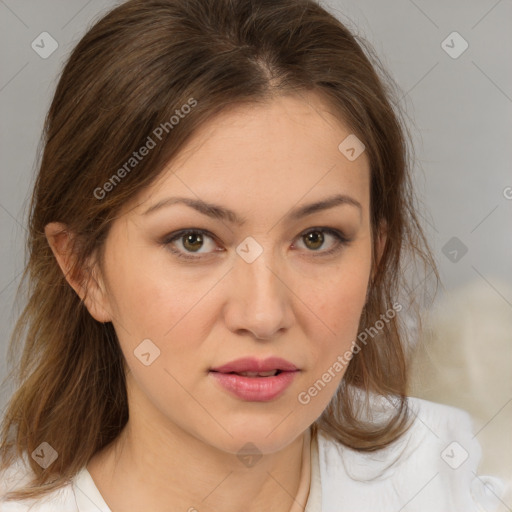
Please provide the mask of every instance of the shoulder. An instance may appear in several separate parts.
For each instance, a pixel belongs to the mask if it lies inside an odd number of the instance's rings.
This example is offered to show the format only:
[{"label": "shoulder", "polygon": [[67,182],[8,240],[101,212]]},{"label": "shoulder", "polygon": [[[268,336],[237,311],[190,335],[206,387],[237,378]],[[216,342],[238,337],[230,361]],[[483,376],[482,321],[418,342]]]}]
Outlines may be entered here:
[{"label": "shoulder", "polygon": [[[478,475],[478,467],[481,457],[481,447],[473,432],[472,420],[467,412],[456,408],[416,398],[408,397],[408,408],[413,421],[410,429],[399,439],[384,449],[371,452],[360,452],[346,447],[323,432],[319,432],[318,443],[324,512],[340,512],[340,503],[344,503],[348,510],[356,509],[361,512],[375,510],[386,511],[443,512],[463,511],[467,512],[484,510],[491,512],[497,507],[504,485],[498,478]],[[394,406],[386,399],[372,399],[375,409],[385,410]]]},{"label": "shoulder", "polygon": [[31,469],[24,459],[19,459],[5,470],[0,472],[0,512],[73,512],[77,510],[74,495],[71,484],[62,487],[50,493],[39,499],[5,501],[5,495],[9,492],[18,488],[30,482],[31,478]]}]

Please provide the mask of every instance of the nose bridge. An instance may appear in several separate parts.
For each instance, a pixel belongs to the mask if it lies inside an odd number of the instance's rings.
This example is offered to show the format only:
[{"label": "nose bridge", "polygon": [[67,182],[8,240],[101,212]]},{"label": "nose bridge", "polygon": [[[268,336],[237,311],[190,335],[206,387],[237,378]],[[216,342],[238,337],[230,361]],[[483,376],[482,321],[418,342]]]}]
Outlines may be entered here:
[{"label": "nose bridge", "polygon": [[252,294],[256,297],[262,295],[272,300],[274,299],[276,294],[279,294],[279,280],[275,269],[276,265],[275,258],[272,258],[271,251],[266,250],[252,262],[240,261],[237,262],[237,269],[240,279],[243,280],[245,285],[252,289]]},{"label": "nose bridge", "polygon": [[282,268],[278,261],[278,257],[269,245],[265,246],[249,236],[237,248],[238,257],[235,262],[234,275],[236,300],[232,305],[236,310],[231,310],[235,317],[234,321],[237,329],[250,330],[257,338],[268,338],[280,329],[286,326],[289,319],[289,301],[287,295],[287,288],[284,283],[285,279],[281,276]]}]

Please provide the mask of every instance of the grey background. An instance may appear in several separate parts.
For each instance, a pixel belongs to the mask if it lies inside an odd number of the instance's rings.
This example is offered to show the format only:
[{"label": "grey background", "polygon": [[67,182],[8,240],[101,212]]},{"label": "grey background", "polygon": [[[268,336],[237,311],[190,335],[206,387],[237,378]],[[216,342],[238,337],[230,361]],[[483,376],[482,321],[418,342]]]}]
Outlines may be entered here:
[{"label": "grey background", "polygon": [[[418,194],[425,206],[426,229],[448,291],[472,282],[479,281],[512,308],[511,236],[512,199],[512,152],[511,135],[512,113],[512,2],[508,0],[460,0],[448,2],[440,0],[367,0],[331,1],[322,3],[373,45],[382,61],[403,91],[402,104],[415,123],[411,128],[415,141],[418,163],[415,175]],[[0,0],[0,105],[2,116],[0,138],[2,161],[0,176],[0,231],[3,242],[0,247],[0,358],[0,378],[5,377],[4,355],[18,309],[13,309],[15,291],[23,268],[25,227],[28,202],[34,178],[38,143],[44,120],[59,73],[68,54],[90,24],[118,2],[102,0]],[[45,30],[58,42],[58,48],[48,59],[42,59],[31,47],[31,42]],[[440,45],[454,30],[469,43],[468,49],[456,59],[451,58]],[[469,250],[458,262],[451,261],[445,244],[455,236]]]}]

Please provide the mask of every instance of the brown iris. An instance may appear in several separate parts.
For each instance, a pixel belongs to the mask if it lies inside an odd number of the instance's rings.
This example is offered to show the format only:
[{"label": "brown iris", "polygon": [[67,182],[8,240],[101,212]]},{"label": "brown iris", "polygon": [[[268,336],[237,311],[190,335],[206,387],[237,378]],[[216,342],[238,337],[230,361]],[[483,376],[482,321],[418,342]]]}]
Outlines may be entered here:
[{"label": "brown iris", "polygon": [[315,250],[322,246],[323,242],[324,242],[324,238],[323,233],[322,235],[320,231],[313,231],[308,233],[303,237],[305,240],[306,246],[307,244],[306,240],[307,241],[312,242],[313,246],[314,247],[308,246],[310,248]]},{"label": "brown iris", "polygon": [[203,245],[202,235],[199,233],[192,233],[185,235],[183,238],[183,245],[187,250],[191,250],[193,252],[201,248],[202,243]]}]

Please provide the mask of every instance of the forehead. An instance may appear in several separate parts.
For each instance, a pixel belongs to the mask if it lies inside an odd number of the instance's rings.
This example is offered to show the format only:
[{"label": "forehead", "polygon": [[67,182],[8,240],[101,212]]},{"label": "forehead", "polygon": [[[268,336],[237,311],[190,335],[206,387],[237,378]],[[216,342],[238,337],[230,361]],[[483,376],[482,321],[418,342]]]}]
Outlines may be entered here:
[{"label": "forehead", "polygon": [[238,105],[224,111],[199,128],[180,152],[167,166],[156,181],[139,197],[137,213],[144,211],[149,201],[157,201],[171,195],[183,195],[215,202],[224,201],[233,205],[245,205],[248,210],[254,210],[273,201],[285,205],[289,203],[308,202],[337,192],[354,196],[367,209],[369,198],[369,163],[365,152],[351,162],[337,147],[353,132],[316,93],[302,93],[298,95],[280,96],[264,103]]}]

